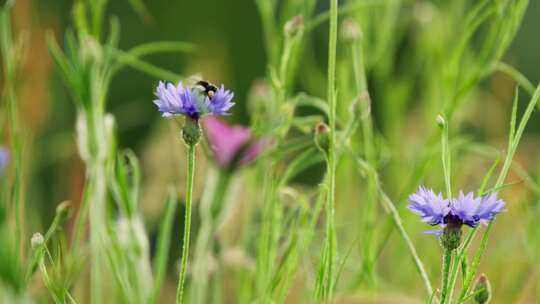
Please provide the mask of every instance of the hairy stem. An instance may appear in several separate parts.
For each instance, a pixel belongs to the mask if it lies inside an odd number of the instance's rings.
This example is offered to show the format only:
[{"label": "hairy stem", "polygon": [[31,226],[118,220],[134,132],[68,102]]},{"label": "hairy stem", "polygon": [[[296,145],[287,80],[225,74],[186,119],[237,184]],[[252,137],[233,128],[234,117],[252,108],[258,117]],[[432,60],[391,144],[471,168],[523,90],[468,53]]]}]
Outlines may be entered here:
[{"label": "hairy stem", "polygon": [[448,290],[449,280],[450,270],[452,262],[453,250],[444,249],[443,255],[442,274],[441,294],[441,298],[440,303],[443,304],[447,302],[448,296]]}]

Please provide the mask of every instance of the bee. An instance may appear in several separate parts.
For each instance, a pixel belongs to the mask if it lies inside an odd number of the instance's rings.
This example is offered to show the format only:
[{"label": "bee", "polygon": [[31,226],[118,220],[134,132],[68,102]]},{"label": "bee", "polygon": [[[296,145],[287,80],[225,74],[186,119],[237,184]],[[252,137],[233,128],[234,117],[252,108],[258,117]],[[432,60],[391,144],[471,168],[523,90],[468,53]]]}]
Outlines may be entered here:
[{"label": "bee", "polygon": [[201,80],[197,82],[196,85],[200,86],[203,90],[205,95],[211,98],[213,97],[218,88],[215,85],[204,80]]}]

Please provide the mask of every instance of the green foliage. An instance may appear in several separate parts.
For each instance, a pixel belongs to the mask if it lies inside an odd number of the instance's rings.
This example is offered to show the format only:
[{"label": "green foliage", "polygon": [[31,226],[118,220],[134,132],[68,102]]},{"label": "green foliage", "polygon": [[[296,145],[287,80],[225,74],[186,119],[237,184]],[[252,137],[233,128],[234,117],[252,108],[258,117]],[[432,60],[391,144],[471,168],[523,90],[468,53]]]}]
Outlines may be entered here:
[{"label": "green foliage", "polygon": [[[529,8],[529,0],[462,1],[356,0],[340,1],[262,0],[225,3],[163,3],[133,0],[121,4],[102,0],[76,0],[68,17],[53,9],[33,15],[58,15],[59,30],[44,29],[48,51],[55,67],[46,76],[60,75],[65,85],[59,88],[50,76],[51,110],[73,105],[76,117],[66,110],[60,128],[79,157],[67,152],[61,163],[37,164],[39,154],[58,150],[55,129],[39,130],[31,122],[33,108],[47,107],[41,94],[26,94],[34,53],[44,51],[31,49],[16,14],[19,1],[6,1],[0,7],[0,49],[2,61],[0,116],[0,145],[10,147],[11,161],[0,181],[0,303],[24,303],[47,296],[39,302],[71,303],[172,303],[177,282],[177,303],[229,303],[395,302],[462,303],[490,299],[494,303],[526,302],[538,298],[539,288],[535,280],[540,242],[537,222],[540,188],[534,129],[527,133],[540,100],[540,88],[513,64],[512,45]],[[185,136],[193,144],[181,146],[181,128],[149,128],[158,113],[152,113],[152,87],[160,80],[179,82],[195,71],[235,89],[234,120],[249,122],[253,140],[239,150],[244,153],[258,138],[264,141],[264,151],[251,164],[224,169],[212,162],[213,151],[204,155],[198,150],[209,149],[203,122]],[[501,191],[509,210],[484,227],[456,231],[451,247],[442,251],[436,240],[419,232],[428,228],[405,210],[407,196],[422,183],[438,185],[450,197],[460,189],[475,190],[479,196]],[[248,27],[259,30],[266,57],[259,75],[244,74],[250,58],[241,58],[260,40],[243,36]],[[36,202],[53,203],[40,187],[69,196],[73,202],[60,204],[51,218],[39,213]],[[490,274],[491,289],[474,283],[480,270]],[[244,92],[246,79],[254,82],[250,92]],[[172,24],[183,24],[171,32],[166,27]],[[509,138],[503,150],[500,146],[501,138]],[[252,14],[261,24],[250,24]],[[47,231],[29,238],[32,231]],[[129,4],[134,11],[120,10]]]}]

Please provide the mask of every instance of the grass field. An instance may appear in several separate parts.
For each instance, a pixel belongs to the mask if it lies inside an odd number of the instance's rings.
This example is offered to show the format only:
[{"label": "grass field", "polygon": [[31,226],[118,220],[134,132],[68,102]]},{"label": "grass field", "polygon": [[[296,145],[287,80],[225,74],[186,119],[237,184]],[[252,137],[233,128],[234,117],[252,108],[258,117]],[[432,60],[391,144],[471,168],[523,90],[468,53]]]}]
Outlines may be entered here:
[{"label": "grass field", "polygon": [[232,0],[225,1],[105,0],[3,0],[0,9],[0,303],[443,303],[540,303],[540,189],[540,41],[540,1],[518,0]]}]

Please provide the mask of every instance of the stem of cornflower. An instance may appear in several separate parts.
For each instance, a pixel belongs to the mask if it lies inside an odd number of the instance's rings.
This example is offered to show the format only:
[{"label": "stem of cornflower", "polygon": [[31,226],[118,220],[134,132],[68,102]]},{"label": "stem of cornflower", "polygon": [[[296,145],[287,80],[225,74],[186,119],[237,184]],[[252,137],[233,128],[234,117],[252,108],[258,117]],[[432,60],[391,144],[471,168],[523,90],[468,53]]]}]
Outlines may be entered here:
[{"label": "stem of cornflower", "polygon": [[177,290],[177,294],[176,303],[179,304],[183,303],[183,295],[187,266],[189,251],[190,236],[191,216],[192,197],[194,176],[195,162],[195,144],[190,144],[192,145],[188,145],[187,155],[188,161],[187,175],[186,190],[186,201],[185,214],[184,227],[183,244],[181,262],[181,267],[178,285]]},{"label": "stem of cornflower", "polygon": [[445,248],[443,252],[443,258],[442,277],[441,294],[441,298],[440,303],[442,304],[446,303],[448,292],[449,278],[450,270],[452,262],[453,252],[455,250],[450,250]]}]

